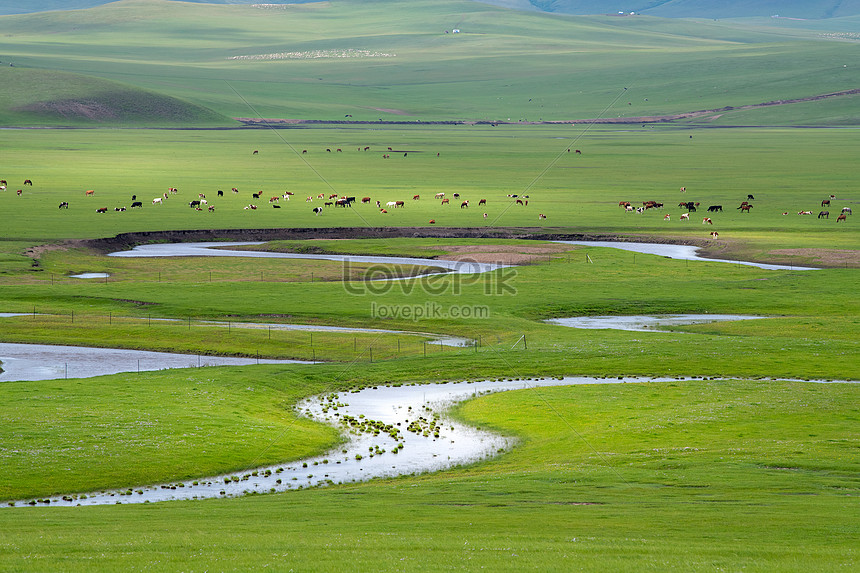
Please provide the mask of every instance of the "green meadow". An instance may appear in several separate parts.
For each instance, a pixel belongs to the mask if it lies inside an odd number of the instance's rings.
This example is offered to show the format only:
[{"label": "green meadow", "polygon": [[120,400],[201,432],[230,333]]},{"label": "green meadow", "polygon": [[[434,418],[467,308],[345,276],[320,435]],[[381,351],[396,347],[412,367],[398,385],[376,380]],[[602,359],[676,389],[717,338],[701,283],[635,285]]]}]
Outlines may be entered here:
[{"label": "green meadow", "polygon": [[[856,18],[784,23],[564,16],[514,11],[473,2],[327,2],[273,7],[126,0],[87,10],[0,17],[0,178],[8,181],[0,196],[0,312],[23,314],[0,318],[0,341],[310,360],[320,363],[134,372],[93,378],[0,383],[0,571],[273,570],[838,571],[857,569],[858,511],[858,247],[855,213],[836,221],[843,208],[860,206],[857,178],[859,95],[816,96],[858,89]],[[343,440],[336,430],[301,417],[294,407],[304,397],[371,386],[574,376],[639,377],[643,382],[534,389],[477,397],[453,408],[456,419],[517,438],[517,446],[494,458],[443,472],[237,498],[93,507],[29,507],[28,500],[172,482],[294,461],[327,451]],[[426,266],[251,258],[117,258],[105,252],[144,242],[169,242],[183,234],[220,242],[267,234],[261,250],[419,257]],[[558,317],[673,313],[743,314],[761,319],[674,327],[652,332],[573,329],[544,322]],[[817,268],[766,270],[732,263],[677,260],[593,246],[558,245],[545,239],[569,235],[698,245],[708,257]],[[438,257],[464,257],[518,265],[483,274],[418,277]],[[288,331],[276,326],[291,323],[394,330],[402,333]],[[245,127],[235,117],[323,121]],[[467,338],[466,348],[432,344],[441,335]],[[324,205],[333,195],[359,198],[349,209]],[[543,123],[585,119],[621,119],[619,124]],[[665,122],[652,116],[720,110]],[[639,214],[618,204],[664,203]],[[679,201],[700,203],[686,221]],[[73,279],[84,272],[108,273],[105,279]],[[370,282],[383,273],[403,280]]]}]

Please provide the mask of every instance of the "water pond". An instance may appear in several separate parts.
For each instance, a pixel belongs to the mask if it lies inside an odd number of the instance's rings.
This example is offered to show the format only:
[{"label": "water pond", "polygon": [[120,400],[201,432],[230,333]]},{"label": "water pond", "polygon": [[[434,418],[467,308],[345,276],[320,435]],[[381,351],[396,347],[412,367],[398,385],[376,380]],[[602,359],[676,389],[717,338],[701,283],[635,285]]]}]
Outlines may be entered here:
[{"label": "water pond", "polygon": [[640,315],[618,316],[590,316],[550,319],[545,322],[576,328],[587,329],[615,329],[633,331],[657,331],[663,326],[674,326],[725,321],[760,319],[767,317],[744,315],[692,314],[679,314],[675,315]]},{"label": "water pond", "polygon": [[206,366],[245,365],[261,363],[308,363],[294,360],[275,360],[179,354],[132,350],[28,344],[0,343],[0,362],[3,370],[0,374],[0,382],[45,380],[69,378],[84,378],[124,372],[150,371],[174,368],[186,368]]},{"label": "water pond", "polygon": [[821,270],[816,268],[785,265],[770,264],[733,260],[708,258],[699,256],[700,247],[684,245],[660,244],[633,242],[599,241],[553,241],[558,243],[585,246],[605,247],[619,249],[638,253],[656,255],[674,259],[696,261],[729,263],[750,266],[768,270]]}]

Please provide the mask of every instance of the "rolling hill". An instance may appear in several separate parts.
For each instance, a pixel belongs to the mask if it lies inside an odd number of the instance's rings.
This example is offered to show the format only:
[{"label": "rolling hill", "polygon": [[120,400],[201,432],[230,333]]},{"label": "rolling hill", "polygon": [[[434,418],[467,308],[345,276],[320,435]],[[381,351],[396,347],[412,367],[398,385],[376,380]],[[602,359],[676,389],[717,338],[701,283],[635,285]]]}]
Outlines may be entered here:
[{"label": "rolling hill", "polygon": [[[820,19],[860,15],[860,0],[725,0],[718,2],[707,0],[620,0],[616,1],[596,0],[482,0],[487,3],[520,10],[533,10],[563,14],[586,15],[632,13],[674,18],[741,18],[779,15],[786,18]],[[0,0],[0,14],[17,14],[59,10],[73,10],[108,4],[106,0],[31,0],[25,3],[15,0]],[[260,4],[259,0],[183,0],[184,2],[214,4]],[[268,0],[268,4],[304,4],[314,0]]]},{"label": "rolling hill", "polygon": [[0,72],[0,83],[6,87],[0,97],[0,125],[116,125],[145,125],[154,126],[173,125],[194,126],[226,122],[226,118],[201,106],[162,94],[104,79],[72,73],[11,67],[1,67]]},{"label": "rolling hill", "polygon": [[[860,122],[857,94],[817,100],[820,95],[855,91],[860,84],[856,62],[860,48],[852,32],[750,23],[682,20],[650,17],[574,16],[510,10],[467,0],[358,2],[353,0],[295,5],[217,5],[156,0],[127,0],[85,10],[0,17],[5,33],[0,40],[0,60],[21,69],[64,72],[113,81],[199,105],[227,118],[266,118],[334,121],[533,122],[597,119],[636,122],[717,109],[707,120],[711,125],[845,125]],[[30,107],[6,99],[0,117],[8,125],[27,124],[24,112],[64,121],[58,105]],[[19,97],[34,105],[45,100],[33,90],[19,90]],[[766,103],[798,100],[810,103],[748,107]],[[211,115],[193,121],[215,121]]]},{"label": "rolling hill", "polygon": [[534,9],[551,13],[584,15],[630,13],[672,18],[740,18],[781,16],[779,17],[806,19],[821,19],[845,17],[860,14],[860,0],[724,0],[717,2],[710,0],[618,0],[614,1],[598,0],[486,0],[490,3],[517,9]]}]

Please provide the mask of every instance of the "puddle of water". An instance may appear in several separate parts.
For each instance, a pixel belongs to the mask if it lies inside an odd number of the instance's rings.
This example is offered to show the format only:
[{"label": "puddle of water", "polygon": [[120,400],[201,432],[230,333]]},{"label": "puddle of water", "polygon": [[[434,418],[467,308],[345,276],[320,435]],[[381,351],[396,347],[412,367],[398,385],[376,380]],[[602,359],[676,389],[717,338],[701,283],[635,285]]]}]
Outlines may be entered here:
[{"label": "puddle of water", "polygon": [[259,251],[229,250],[222,247],[239,246],[249,246],[265,244],[264,242],[198,242],[194,243],[151,244],[135,246],[132,250],[111,253],[107,256],[122,257],[159,257],[204,256],[270,258],[325,260],[344,262],[414,265],[444,269],[438,272],[452,272],[460,274],[469,274],[482,273],[510,266],[508,265],[402,257],[291,253]]},{"label": "puddle of water", "polygon": [[91,273],[83,273],[74,275],[70,275],[70,278],[89,279],[103,278],[107,278],[110,276],[109,273],[89,272]]},{"label": "puddle of water", "polygon": [[592,316],[550,319],[545,322],[576,328],[587,329],[615,329],[633,331],[656,331],[662,326],[672,326],[725,321],[760,319],[767,317],[743,315],[689,314],[680,314],[678,315],[648,315],[626,316]]},{"label": "puddle of water", "polygon": [[71,378],[81,378],[126,372],[151,371],[172,368],[184,368],[229,365],[309,363],[304,361],[259,359],[177,354],[132,350],[27,344],[0,343],[0,362],[3,370],[0,374],[0,382],[45,380]]},{"label": "puddle of water", "polygon": [[[449,336],[441,337],[434,333],[355,327],[341,327],[321,325],[288,324],[272,323],[233,322],[215,321],[199,321],[195,324],[201,324],[226,328],[240,328],[257,329],[313,331],[330,332],[374,333],[397,334],[415,336],[438,337],[426,343],[431,344],[441,344],[447,346],[464,347],[473,345],[474,341],[466,338]],[[165,318],[153,320],[169,322],[177,322],[181,320]]]},{"label": "puddle of water", "polygon": [[619,249],[639,253],[656,255],[674,259],[691,260],[696,261],[729,263],[750,266],[768,270],[821,270],[816,268],[785,265],[780,265],[721,259],[706,258],[698,255],[700,248],[695,246],[630,242],[602,241],[553,241],[559,243],[586,246],[606,247]]}]

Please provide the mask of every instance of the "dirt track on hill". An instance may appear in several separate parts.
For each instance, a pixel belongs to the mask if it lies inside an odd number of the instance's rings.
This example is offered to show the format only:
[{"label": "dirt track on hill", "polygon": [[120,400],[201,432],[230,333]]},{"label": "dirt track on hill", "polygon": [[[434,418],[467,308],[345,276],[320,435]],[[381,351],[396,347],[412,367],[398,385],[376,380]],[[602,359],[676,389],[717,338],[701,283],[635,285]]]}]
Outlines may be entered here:
[{"label": "dirt track on hill", "polygon": [[860,94],[860,89],[852,89],[802,98],[779,100],[739,106],[727,106],[720,108],[665,115],[610,118],[602,118],[544,121],[517,121],[465,120],[432,121],[410,120],[329,120],[258,118],[237,117],[233,118],[249,127],[265,126],[270,127],[304,125],[360,125],[365,124],[378,125],[544,125],[587,124],[630,124],[665,123],[700,118],[715,120],[726,112],[825,100],[833,98],[851,96]]}]

